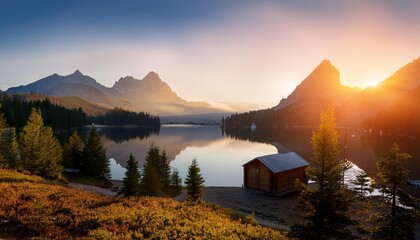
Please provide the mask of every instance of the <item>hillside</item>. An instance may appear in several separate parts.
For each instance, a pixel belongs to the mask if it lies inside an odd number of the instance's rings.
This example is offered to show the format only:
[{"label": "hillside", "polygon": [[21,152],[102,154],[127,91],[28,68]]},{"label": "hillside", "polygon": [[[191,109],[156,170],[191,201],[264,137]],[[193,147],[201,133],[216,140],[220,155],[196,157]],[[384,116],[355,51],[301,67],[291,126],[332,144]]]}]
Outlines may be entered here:
[{"label": "hillside", "polygon": [[99,239],[183,239],[191,238],[206,239],[287,239],[280,232],[267,228],[246,223],[245,219],[229,210],[206,204],[193,206],[186,203],[164,198],[152,198],[148,197],[136,198],[121,198],[99,195],[65,187],[46,182],[42,179],[7,170],[0,169],[0,238],[38,238],[61,239],[90,238]]},{"label": "hillside", "polygon": [[96,104],[90,102],[79,97],[69,96],[50,96],[39,94],[20,94],[20,97],[25,101],[43,101],[47,99],[53,104],[64,107],[68,109],[76,109],[80,107],[88,116],[102,115],[111,110],[111,107],[100,106]]},{"label": "hillside", "polygon": [[401,134],[407,136],[420,136],[420,87],[418,87],[410,92],[403,95],[389,106],[380,111],[376,114],[364,120],[364,127],[367,129],[371,129],[375,132],[383,131],[384,133],[391,134]]},{"label": "hillside", "polygon": [[420,57],[397,71],[391,76],[374,87],[369,87],[363,90],[341,86],[338,71],[327,59],[320,63],[308,77],[304,79],[288,97],[281,100],[278,105],[268,110],[262,110],[241,114],[236,114],[226,118],[224,124],[227,129],[234,129],[249,128],[252,123],[257,124],[257,129],[272,128],[284,129],[293,126],[313,126],[319,124],[319,115],[330,99],[334,102],[337,112],[337,121],[339,125],[360,128],[371,128],[375,131],[385,130],[389,133],[420,136],[420,119],[417,113],[418,109],[420,81]]},{"label": "hillside", "polygon": [[349,101],[339,107],[339,113],[343,121],[340,123],[344,125],[361,126],[364,120],[370,117],[375,116],[378,112],[387,110],[390,107],[398,100],[406,95],[408,95],[418,87],[420,86],[420,57],[412,62],[404,66],[393,74],[393,75],[381,82],[376,86],[367,88],[355,96]]},{"label": "hillside", "polygon": [[182,115],[226,112],[230,107],[215,107],[211,104],[206,102],[192,102],[184,100],[175,93],[166,82],[162,81],[157,73],[153,72],[148,73],[143,79],[139,80],[129,76],[122,78],[115,82],[114,86],[110,88],[103,86],[94,79],[78,71],[66,76],[54,74],[24,86],[14,87],[7,90],[8,93],[38,93],[50,96],[68,96],[77,97],[105,109],[117,107],[133,111],[142,111],[157,115]]}]

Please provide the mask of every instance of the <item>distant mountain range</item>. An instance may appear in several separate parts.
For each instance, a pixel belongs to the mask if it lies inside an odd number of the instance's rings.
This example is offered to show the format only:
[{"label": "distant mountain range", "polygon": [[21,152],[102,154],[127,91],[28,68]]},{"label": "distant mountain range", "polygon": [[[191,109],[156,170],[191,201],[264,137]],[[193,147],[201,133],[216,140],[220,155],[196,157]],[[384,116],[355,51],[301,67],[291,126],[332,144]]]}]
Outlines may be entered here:
[{"label": "distant mountain range", "polygon": [[363,90],[356,88],[350,88],[340,84],[339,71],[327,60],[322,61],[308,77],[303,80],[287,98],[281,99],[280,103],[271,109],[255,111],[243,114],[233,115],[225,120],[226,128],[250,128],[251,123],[256,123],[258,128],[286,128],[292,126],[314,126],[319,124],[319,117],[322,110],[331,99],[336,107],[338,124],[344,126],[371,128],[377,131],[383,130],[388,132],[397,133],[420,135],[420,57],[400,69],[390,77],[381,82],[376,86],[369,87]]},{"label": "distant mountain range", "polygon": [[27,85],[17,87],[9,88],[6,92],[14,94],[34,93],[38,93],[50,96],[70,96],[80,98],[104,109],[108,109],[118,107],[128,110],[135,111],[141,111],[159,115],[181,115],[202,114],[228,112],[230,110],[227,106],[224,108],[216,107],[209,103],[205,102],[193,102],[187,101],[181,98],[172,90],[168,84],[161,80],[159,76],[154,72],[149,72],[142,80],[138,80],[130,76],[121,78],[110,88],[103,86],[94,79],[81,73],[78,69],[72,74],[65,76],[54,74]]},{"label": "distant mountain range", "polygon": [[[413,131],[418,131],[420,137],[420,127],[406,127],[420,124],[420,57],[397,71],[390,77],[381,82],[376,86],[364,89],[352,88],[341,85],[339,71],[333,66],[329,60],[323,60],[295,89],[287,98],[282,98],[279,104],[268,110],[261,110],[243,114],[236,114],[226,119],[225,126],[233,128],[249,128],[251,123],[258,123],[259,128],[278,128],[299,125],[318,125],[320,113],[328,101],[332,100],[336,106],[338,125],[348,126],[385,129],[392,132],[404,132],[408,134]],[[205,102],[193,102],[187,101],[178,96],[155,72],[148,73],[141,81],[129,76],[121,78],[110,88],[103,86],[94,79],[82,74],[79,70],[67,76],[52,75],[27,85],[8,89],[8,93],[20,93],[28,100],[44,98],[46,94],[53,103],[71,108],[81,107],[88,113],[93,115],[103,113],[113,108],[118,107],[128,110],[141,111],[163,116],[172,116],[163,120],[168,123],[177,122],[183,123],[200,122],[213,123],[225,115],[220,113],[232,112],[232,108],[216,106]],[[173,117],[182,115],[186,118]]]}]

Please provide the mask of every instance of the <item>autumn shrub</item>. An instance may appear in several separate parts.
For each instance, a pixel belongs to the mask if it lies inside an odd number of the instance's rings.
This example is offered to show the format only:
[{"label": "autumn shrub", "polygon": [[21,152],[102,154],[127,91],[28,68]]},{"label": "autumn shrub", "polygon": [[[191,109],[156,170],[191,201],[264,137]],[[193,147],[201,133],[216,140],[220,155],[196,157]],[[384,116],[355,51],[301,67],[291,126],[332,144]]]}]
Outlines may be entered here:
[{"label": "autumn shrub", "polygon": [[19,172],[14,170],[0,168],[0,182],[22,182],[22,181],[38,183],[46,183],[47,181],[43,178],[36,175],[32,175],[28,173]]},{"label": "autumn shrub", "polygon": [[[233,212],[210,204],[191,205],[185,202],[178,202],[168,198],[148,197],[136,197],[122,198],[100,195],[57,185],[47,184],[41,181],[17,181],[5,182],[2,175],[0,175],[0,238],[28,238],[73,239],[78,238],[101,239],[235,239],[286,239],[279,231],[252,224],[246,224],[244,220],[238,219]],[[7,225],[13,223],[19,227],[6,229]],[[23,178],[17,173],[18,178]]]}]

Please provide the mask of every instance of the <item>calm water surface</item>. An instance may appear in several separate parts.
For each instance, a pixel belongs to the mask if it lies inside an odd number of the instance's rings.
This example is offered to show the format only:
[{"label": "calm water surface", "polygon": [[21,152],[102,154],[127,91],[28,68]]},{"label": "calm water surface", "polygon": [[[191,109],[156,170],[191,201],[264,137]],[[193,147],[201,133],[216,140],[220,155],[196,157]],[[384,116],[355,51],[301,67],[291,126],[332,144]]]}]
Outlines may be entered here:
[{"label": "calm water surface", "polygon": [[[153,143],[166,150],[168,156],[171,161],[171,166],[178,169],[182,178],[185,179],[188,167],[191,163],[192,159],[196,158],[202,171],[206,186],[243,186],[243,164],[258,156],[281,152],[294,151],[298,153],[308,160],[311,156],[311,150],[309,142],[311,134],[314,129],[294,129],[278,133],[258,131],[250,132],[232,133],[228,136],[221,131],[219,126],[163,125],[158,133],[152,133],[140,128],[98,127],[104,145],[107,151],[107,155],[111,160],[112,179],[122,179],[124,175],[126,162],[130,153],[138,160],[140,166],[143,165],[149,146]],[[401,150],[414,156],[405,162],[405,166],[410,170],[410,179],[420,179],[420,141],[412,139],[400,139],[393,137],[382,137],[372,134],[367,134],[361,130],[339,129],[341,140],[341,150],[344,150],[344,142],[347,141],[346,157],[362,169],[368,172],[376,171],[376,162],[381,159],[383,153],[387,152],[395,141],[399,144]]]},{"label": "calm water surface", "polygon": [[140,166],[144,165],[144,160],[147,154],[147,150],[152,143],[157,145],[165,150],[171,162],[170,166],[177,169],[184,180],[191,161],[195,158],[200,166],[202,175],[205,180],[205,186],[241,186],[243,183],[243,173],[242,165],[256,157],[262,155],[277,153],[277,149],[272,145],[265,143],[260,143],[243,140],[236,140],[222,134],[220,127],[216,126],[201,126],[177,125],[175,126],[162,126],[159,134],[152,134],[143,138],[132,138],[127,140],[115,141],[107,136],[108,128],[100,128],[102,141],[107,151],[107,155],[111,160],[111,167],[112,179],[122,179],[124,176],[126,162],[130,153],[138,160]]}]

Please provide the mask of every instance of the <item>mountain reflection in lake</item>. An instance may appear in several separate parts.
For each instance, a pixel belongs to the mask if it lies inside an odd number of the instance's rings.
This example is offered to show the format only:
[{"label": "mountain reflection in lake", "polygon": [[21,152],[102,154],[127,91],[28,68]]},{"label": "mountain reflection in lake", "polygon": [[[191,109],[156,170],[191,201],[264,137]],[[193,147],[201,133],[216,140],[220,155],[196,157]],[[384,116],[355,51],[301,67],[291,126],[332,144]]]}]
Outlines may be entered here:
[{"label": "mountain reflection in lake", "polygon": [[[242,131],[233,133],[223,134],[219,126],[170,125],[163,125],[159,132],[136,128],[111,128],[98,126],[99,132],[107,152],[107,156],[116,160],[111,162],[113,179],[121,179],[129,154],[133,154],[142,166],[149,147],[153,143],[165,149],[173,167],[178,169],[182,178],[184,179],[192,159],[196,158],[200,166],[206,186],[243,186],[243,164],[257,156],[290,151],[295,151],[310,161],[311,156],[310,137],[315,128],[295,128],[280,132],[257,130],[253,132],[249,131]],[[402,151],[410,154],[414,157],[408,160],[404,164],[410,171],[410,179],[420,179],[420,155],[419,140],[390,137],[382,137],[368,134],[356,129],[347,129],[347,140],[346,158],[367,172],[376,172],[376,163],[391,147],[396,140]],[[340,146],[343,151],[345,130],[338,129],[341,137]]]},{"label": "mountain reflection in lake", "polygon": [[[241,186],[243,181],[242,170],[242,165],[256,156],[277,153],[276,147],[263,143],[257,143],[241,140],[235,140],[223,135],[219,126],[215,126],[173,125],[161,126],[159,134],[151,134],[146,137],[131,138],[121,141],[125,137],[119,136],[117,141],[111,137],[116,135],[108,135],[109,128],[105,127],[99,129],[103,144],[106,148],[108,157],[116,160],[114,163],[111,159],[111,170],[113,179],[121,179],[121,166],[125,167],[129,154],[132,153],[138,161],[140,166],[143,166],[148,149],[152,143],[157,145],[165,150],[171,162],[171,166],[178,169],[182,178],[185,179],[188,167],[191,163],[192,159],[196,158],[201,168],[202,176],[204,177],[206,186]],[[122,134],[127,131],[121,131]]]}]

